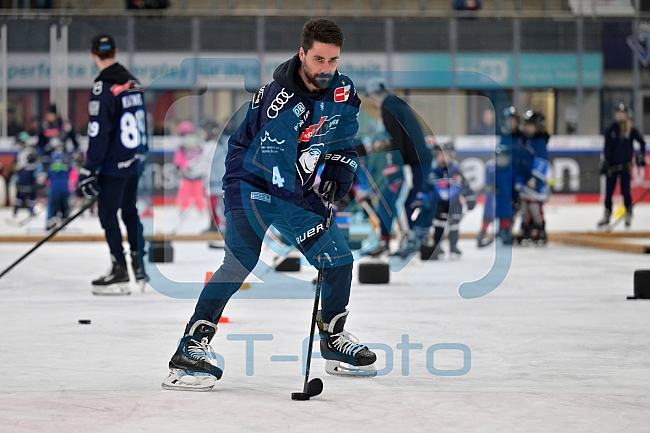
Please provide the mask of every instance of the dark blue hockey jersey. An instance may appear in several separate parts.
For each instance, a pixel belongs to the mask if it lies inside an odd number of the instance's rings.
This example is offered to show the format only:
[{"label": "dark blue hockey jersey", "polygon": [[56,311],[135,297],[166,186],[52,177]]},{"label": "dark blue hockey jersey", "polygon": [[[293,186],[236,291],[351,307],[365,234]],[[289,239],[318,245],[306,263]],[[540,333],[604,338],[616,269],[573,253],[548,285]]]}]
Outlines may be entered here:
[{"label": "dark blue hockey jersey", "polygon": [[[297,55],[278,67],[274,73],[274,80],[264,86],[252,97],[246,118],[229,140],[226,172],[224,179],[227,210],[248,208],[251,197],[258,200],[282,202],[304,209],[310,210],[318,199],[312,188],[318,165],[321,161],[330,159],[347,165],[354,171],[357,166],[357,153],[353,149],[353,139],[358,130],[358,117],[360,102],[352,81],[346,76],[337,72],[333,76],[329,89],[317,94],[308,91],[298,74],[299,60]],[[292,215],[286,215],[288,221]]]},{"label": "dark blue hockey jersey", "polygon": [[88,133],[89,139],[86,163],[84,167],[92,171],[99,170],[101,174],[119,178],[125,178],[136,174],[138,155],[142,155],[147,151],[146,118],[142,85],[122,65],[116,63],[101,71],[94,83],[88,109],[89,113]]}]

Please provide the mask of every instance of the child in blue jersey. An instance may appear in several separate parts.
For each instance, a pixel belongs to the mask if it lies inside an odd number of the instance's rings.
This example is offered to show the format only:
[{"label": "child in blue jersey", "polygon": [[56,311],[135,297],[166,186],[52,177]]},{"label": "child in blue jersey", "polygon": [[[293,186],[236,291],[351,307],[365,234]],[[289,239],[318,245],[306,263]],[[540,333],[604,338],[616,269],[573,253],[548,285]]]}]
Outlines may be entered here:
[{"label": "child in blue jersey", "polygon": [[88,200],[97,197],[99,219],[105,234],[112,260],[112,267],[108,274],[92,281],[93,293],[97,295],[123,295],[130,294],[127,264],[122,243],[122,236],[117,216],[119,211],[126,228],[132,268],[137,282],[143,287],[146,280],[141,261],[143,256],[142,229],[136,207],[136,198],[138,178],[138,165],[147,150],[147,137],[146,118],[142,85],[123,66],[115,61],[116,46],[112,36],[101,34],[92,39],[91,55],[100,72],[93,85],[88,109],[89,113],[88,134],[89,139],[85,165],[79,171],[79,189]]},{"label": "child in blue jersey", "polygon": [[460,169],[458,162],[454,159],[455,155],[453,143],[436,143],[434,147],[436,160],[428,181],[433,186],[437,199],[435,217],[433,222],[434,232],[433,244],[436,248],[428,259],[437,260],[443,253],[439,245],[446,227],[448,231],[449,249],[450,256],[460,257],[462,253],[457,246],[459,238],[459,225],[463,215],[463,201],[466,205],[468,210],[473,210],[476,203],[476,195],[472,190]]},{"label": "child in blue jersey", "polygon": [[46,224],[48,230],[57,226],[61,221],[69,216],[69,200],[70,196],[69,185],[70,170],[69,166],[65,160],[65,155],[61,152],[54,152],[51,156],[50,164],[47,171],[48,181],[48,210]]},{"label": "child in blue jersey", "polygon": [[[264,86],[253,96],[245,119],[230,138],[224,184],[226,211],[225,257],[222,265],[204,287],[191,318],[169,364],[170,372],[162,385],[164,389],[187,390],[211,389],[223,373],[217,366],[209,344],[217,330],[216,325],[229,299],[241,286],[258,261],[265,233],[271,224],[301,252],[314,267],[324,265],[322,307],[317,321],[321,340],[320,354],[327,359],[326,372],[337,375],[374,376],[376,355],[344,329],[350,293],[353,257],[344,237],[335,222],[325,231],[326,206],[312,188],[319,163],[324,162],[319,189],[320,194],[328,193],[332,184],[336,185],[333,201],[338,201],[350,191],[357,166],[357,153],[352,149],[358,129],[359,99],[351,79],[336,70],[344,37],[340,28],[331,20],[311,19],[303,27],[299,53],[275,69],[272,82]],[[181,380],[184,375],[195,376],[193,381]]]},{"label": "child in blue jersey", "polygon": [[529,110],[524,114],[523,141],[520,148],[515,150],[515,188],[518,193],[522,223],[522,231],[515,239],[520,243],[530,240],[537,243],[546,243],[547,239],[543,207],[544,202],[548,195],[547,181],[549,165],[547,145],[549,137],[545,127],[545,118],[541,112]]}]

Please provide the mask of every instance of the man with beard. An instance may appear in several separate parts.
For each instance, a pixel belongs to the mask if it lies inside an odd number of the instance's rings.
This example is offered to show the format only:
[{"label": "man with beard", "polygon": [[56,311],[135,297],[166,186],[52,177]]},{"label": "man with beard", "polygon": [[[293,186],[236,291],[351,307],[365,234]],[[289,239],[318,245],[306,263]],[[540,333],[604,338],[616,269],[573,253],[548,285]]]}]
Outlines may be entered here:
[{"label": "man with beard", "polygon": [[[225,257],[222,265],[203,288],[192,316],[169,364],[170,373],[161,386],[166,389],[200,391],[210,389],[222,375],[209,344],[216,332],[219,319],[229,298],[237,291],[257,263],[266,231],[271,224],[302,253],[314,267],[323,266],[323,295],[318,320],[322,356],[327,359],[325,372],[336,375],[375,376],[375,354],[344,330],[351,285],[353,256],[335,222],[325,231],[326,206],[312,188],[316,175],[317,161],[324,161],[319,193],[329,196],[330,186],[335,185],[334,201],[340,200],[350,190],[358,163],[353,141],[358,129],[359,98],[350,79],[336,70],[344,38],[341,30],[333,21],[312,18],[303,26],[299,53],[276,69],[271,82],[261,88],[252,98],[246,118],[230,139],[224,183],[226,207]],[[182,376],[194,376],[189,381]]]}]

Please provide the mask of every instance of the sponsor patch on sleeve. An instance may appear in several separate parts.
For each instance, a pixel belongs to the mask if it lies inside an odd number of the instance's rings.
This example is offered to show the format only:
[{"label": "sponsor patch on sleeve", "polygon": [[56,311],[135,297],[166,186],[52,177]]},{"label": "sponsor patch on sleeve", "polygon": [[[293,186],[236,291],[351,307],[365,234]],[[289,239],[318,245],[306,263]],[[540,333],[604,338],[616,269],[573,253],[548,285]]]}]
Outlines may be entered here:
[{"label": "sponsor patch on sleeve", "polygon": [[100,108],[100,101],[90,101],[88,107],[89,116],[96,116],[99,114]]},{"label": "sponsor patch on sleeve", "polygon": [[341,102],[345,102],[349,99],[351,88],[350,84],[345,86],[339,87],[335,89],[334,94],[334,101],[339,103]]},{"label": "sponsor patch on sleeve", "polygon": [[262,99],[266,85],[261,87],[258,91],[253,97],[251,103],[251,109],[255,109],[258,108]]}]

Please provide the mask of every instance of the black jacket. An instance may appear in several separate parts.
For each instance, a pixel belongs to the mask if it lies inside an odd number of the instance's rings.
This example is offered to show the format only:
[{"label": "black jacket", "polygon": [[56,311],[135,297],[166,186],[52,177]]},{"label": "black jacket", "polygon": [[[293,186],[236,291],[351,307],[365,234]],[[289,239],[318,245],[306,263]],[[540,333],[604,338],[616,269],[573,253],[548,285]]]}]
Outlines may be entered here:
[{"label": "black jacket", "polygon": [[646,144],[642,136],[636,128],[632,127],[629,134],[623,134],[618,123],[614,122],[604,133],[605,140],[604,151],[604,159],[610,167],[622,164],[627,164],[631,163],[634,155],[634,148],[633,143],[635,140],[639,142],[642,154],[645,154]]}]

